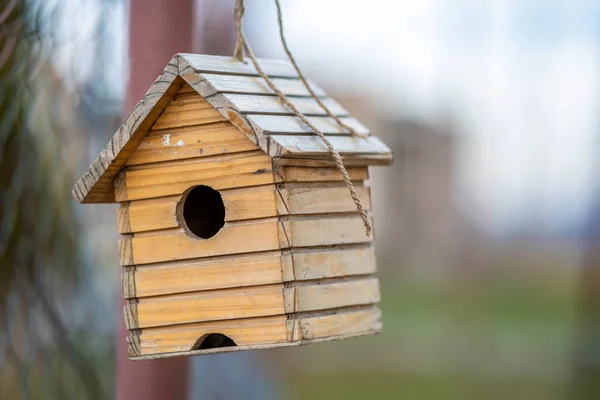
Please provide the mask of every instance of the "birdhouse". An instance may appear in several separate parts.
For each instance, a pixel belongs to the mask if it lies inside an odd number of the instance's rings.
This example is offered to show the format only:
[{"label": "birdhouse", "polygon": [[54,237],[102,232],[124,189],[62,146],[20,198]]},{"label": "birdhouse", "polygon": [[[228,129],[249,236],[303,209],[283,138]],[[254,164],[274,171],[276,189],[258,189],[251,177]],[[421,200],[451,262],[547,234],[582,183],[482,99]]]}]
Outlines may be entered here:
[{"label": "birdhouse", "polygon": [[[365,228],[341,175],[322,140],[285,106],[258,75],[254,65],[228,57],[179,54],[174,57],[73,189],[73,196],[81,203],[120,203],[117,215],[123,294],[127,302],[124,308],[129,356],[136,359],[291,346],[376,333],[381,329],[378,286],[373,238],[365,233]],[[310,85],[325,105],[361,137],[345,132],[310,96],[290,63],[261,60],[260,65],[303,115],[324,134],[342,158],[363,207],[371,210],[368,166],[392,163],[391,150],[315,84]]]}]

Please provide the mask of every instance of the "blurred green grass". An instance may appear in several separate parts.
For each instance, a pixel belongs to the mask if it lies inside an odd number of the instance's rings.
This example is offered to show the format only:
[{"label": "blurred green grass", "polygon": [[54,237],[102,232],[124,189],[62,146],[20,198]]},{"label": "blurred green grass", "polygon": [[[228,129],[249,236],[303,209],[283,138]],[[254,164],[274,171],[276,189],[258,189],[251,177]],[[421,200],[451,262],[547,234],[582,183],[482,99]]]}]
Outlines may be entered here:
[{"label": "blurred green grass", "polygon": [[393,285],[382,281],[383,330],[380,335],[306,347],[294,352],[287,389],[290,399],[382,399],[395,398],[418,399],[559,399],[568,398],[576,324],[577,278],[575,269],[557,269],[539,274],[520,274],[482,279],[454,279],[450,281],[414,280],[407,279]]}]

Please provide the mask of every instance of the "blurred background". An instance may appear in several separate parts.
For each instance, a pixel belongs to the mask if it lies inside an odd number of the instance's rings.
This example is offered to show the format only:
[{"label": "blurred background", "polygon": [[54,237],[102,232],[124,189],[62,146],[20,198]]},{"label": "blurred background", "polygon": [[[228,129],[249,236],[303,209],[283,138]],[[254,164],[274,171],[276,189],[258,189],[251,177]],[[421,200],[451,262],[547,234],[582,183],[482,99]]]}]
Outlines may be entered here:
[{"label": "blurred background", "polygon": [[[396,156],[392,168],[371,168],[379,275],[382,287],[383,332],[377,336],[296,348],[190,358],[189,399],[398,399],[600,399],[600,181],[597,174],[600,145],[600,2],[589,0],[308,0],[282,1],[287,40],[304,72],[388,144]],[[124,100],[135,53],[129,43],[144,44],[129,22],[152,23],[153,3],[186,10],[190,19],[189,52],[231,55],[234,41],[233,0],[0,0],[0,399],[113,399],[117,384],[117,327],[121,322],[115,205],[77,205],[70,196],[71,186],[115,132],[126,114],[152,82],[148,80],[137,97]],[[259,57],[283,59],[273,1],[247,0],[244,30]]]}]

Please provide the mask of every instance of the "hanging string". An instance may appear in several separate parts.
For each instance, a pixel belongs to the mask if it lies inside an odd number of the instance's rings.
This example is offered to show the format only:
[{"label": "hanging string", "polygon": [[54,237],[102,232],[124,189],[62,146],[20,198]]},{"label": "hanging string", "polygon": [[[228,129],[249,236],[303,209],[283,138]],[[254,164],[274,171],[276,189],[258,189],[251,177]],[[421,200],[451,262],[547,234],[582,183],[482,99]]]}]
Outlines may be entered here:
[{"label": "hanging string", "polygon": [[233,57],[239,61],[243,61],[243,55],[244,47],[243,49],[242,21],[245,10],[244,4],[244,0],[235,0],[234,12],[234,16],[236,29],[236,40]]},{"label": "hanging string", "polygon": [[[244,9],[243,0],[236,0],[234,14],[237,34],[234,55],[236,59],[242,60],[244,57],[239,55],[238,43],[247,54],[259,74],[264,80],[269,87],[292,112],[321,139],[327,148],[343,178],[365,227],[367,236],[371,235],[372,229],[367,214],[362,205],[340,155],[322,132],[304,115],[295,106],[287,97],[272,81],[264,71],[258,62],[245,37],[242,31],[242,20]],[[329,115],[333,117],[340,126],[345,127],[337,117],[335,116],[325,107],[312,90],[300,72],[286,44],[284,44],[287,53],[295,68],[311,95],[324,110]],[[281,16],[279,1],[275,0],[278,8],[279,22],[281,37],[284,43],[283,30],[283,22]]]}]

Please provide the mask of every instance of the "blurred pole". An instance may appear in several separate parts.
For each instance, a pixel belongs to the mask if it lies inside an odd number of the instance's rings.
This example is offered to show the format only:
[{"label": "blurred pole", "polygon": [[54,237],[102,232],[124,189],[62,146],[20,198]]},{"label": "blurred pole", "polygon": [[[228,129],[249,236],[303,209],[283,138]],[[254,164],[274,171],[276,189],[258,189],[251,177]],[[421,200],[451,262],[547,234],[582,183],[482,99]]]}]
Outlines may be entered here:
[{"label": "blurred pole", "polygon": [[[160,75],[170,59],[176,52],[190,52],[192,48],[192,38],[193,0],[131,0],[129,12],[129,76],[124,104],[124,115],[128,114],[135,104],[141,99],[156,77]],[[132,361],[128,359],[125,339],[126,335],[122,314],[120,311],[117,316],[118,320],[116,400],[142,399],[147,400],[174,400],[187,399],[189,382],[189,362],[187,357],[148,361]]]}]

